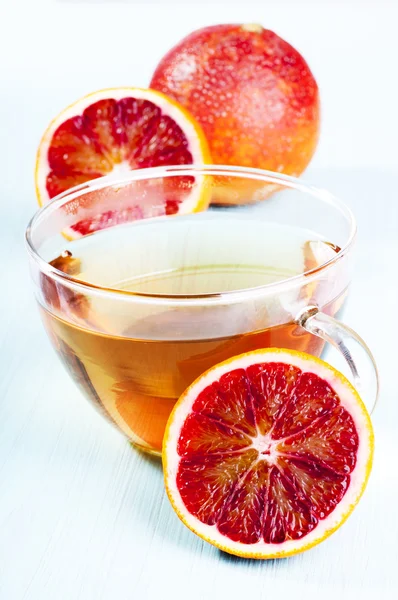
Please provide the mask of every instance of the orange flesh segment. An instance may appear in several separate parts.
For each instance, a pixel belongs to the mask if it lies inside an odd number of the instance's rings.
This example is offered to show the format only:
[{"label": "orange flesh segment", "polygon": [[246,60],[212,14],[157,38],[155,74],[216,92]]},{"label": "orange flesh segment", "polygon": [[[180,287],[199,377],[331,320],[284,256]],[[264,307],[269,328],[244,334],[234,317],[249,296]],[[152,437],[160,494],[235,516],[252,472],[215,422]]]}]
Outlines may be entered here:
[{"label": "orange flesh segment", "polygon": [[127,97],[120,100],[109,99],[101,100],[87,107],[80,116],[75,116],[62,123],[54,133],[48,152],[50,172],[47,177],[47,190],[50,198],[68,189],[74,179],[75,185],[110,173],[115,165],[126,162],[132,169],[163,165],[192,163],[192,156],[188,148],[188,141],[182,130],[172,118],[162,113],[160,108],[148,100]]},{"label": "orange flesh segment", "polygon": [[303,537],[315,528],[335,507],[341,500],[350,483],[350,474],[355,466],[359,443],[359,438],[352,418],[328,383],[315,374],[306,372],[284,363],[265,363],[231,371],[207,387],[200,393],[182,427],[177,448],[180,459],[177,475],[177,486],[187,510],[204,523],[216,526],[223,535],[235,541],[251,544],[261,541],[277,544]]},{"label": "orange flesh segment", "polygon": [[[53,134],[47,155],[49,171],[45,181],[46,190],[49,200],[75,186],[111,173],[115,167],[122,165],[126,170],[159,166],[191,164],[193,159],[185,133],[172,117],[162,112],[161,108],[149,100],[140,98],[126,97],[119,100],[110,98],[97,101],[86,108],[81,115],[74,116],[61,123]],[[133,204],[121,210],[116,207],[78,222],[71,226],[71,237],[83,235],[115,225],[132,221],[154,215],[137,200],[137,204]],[[186,191],[182,191],[182,178],[180,178],[177,192],[175,182],[171,178],[164,182],[162,206],[156,208],[155,216],[176,214],[179,210],[179,206],[190,193],[193,182],[193,177],[185,177]]]}]

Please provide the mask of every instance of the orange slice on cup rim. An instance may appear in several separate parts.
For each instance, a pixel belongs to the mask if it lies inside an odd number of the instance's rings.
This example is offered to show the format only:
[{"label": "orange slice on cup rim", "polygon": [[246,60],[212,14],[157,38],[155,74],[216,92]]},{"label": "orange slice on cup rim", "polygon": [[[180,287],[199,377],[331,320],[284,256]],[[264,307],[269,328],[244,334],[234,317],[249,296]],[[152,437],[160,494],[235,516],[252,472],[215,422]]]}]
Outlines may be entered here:
[{"label": "orange slice on cup rim", "polygon": [[[69,106],[52,121],[45,132],[39,146],[36,161],[35,179],[38,202],[42,206],[56,196],[78,185],[105,176],[115,180],[124,178],[132,170],[160,166],[211,163],[209,148],[201,126],[183,107],[163,94],[153,90],[129,87],[103,89],[85,96]],[[140,201],[122,210],[115,205],[89,219],[83,219],[67,230],[66,235],[73,239],[113,225],[146,217],[197,212],[207,209],[210,199],[209,189],[198,180],[193,186],[193,177],[186,177],[185,188],[179,184],[179,193],[173,195],[173,183],[171,178],[162,204],[155,207],[145,206]]]},{"label": "orange slice on cup rim", "polygon": [[372,465],[374,440],[370,418],[358,394],[345,377],[320,359],[300,352],[282,349],[265,349],[237,356],[214,367],[202,375],[184,392],[171,413],[164,437],[163,454],[165,484],[168,496],[175,511],[184,524],[203,539],[224,551],[243,557],[263,559],[291,556],[315,546],[336,531],[351,513],[364,491]]}]

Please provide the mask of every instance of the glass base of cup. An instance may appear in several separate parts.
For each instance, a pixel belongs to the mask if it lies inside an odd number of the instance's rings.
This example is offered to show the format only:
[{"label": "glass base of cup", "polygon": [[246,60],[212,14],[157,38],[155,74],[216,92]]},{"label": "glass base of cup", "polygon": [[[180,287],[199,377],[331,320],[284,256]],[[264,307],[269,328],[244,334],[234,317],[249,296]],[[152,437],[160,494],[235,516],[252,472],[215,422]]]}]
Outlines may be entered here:
[{"label": "glass base of cup", "polygon": [[157,458],[161,458],[163,453],[159,450],[153,449],[139,444],[131,440],[129,440],[129,444],[135,449],[148,455],[153,456]]}]

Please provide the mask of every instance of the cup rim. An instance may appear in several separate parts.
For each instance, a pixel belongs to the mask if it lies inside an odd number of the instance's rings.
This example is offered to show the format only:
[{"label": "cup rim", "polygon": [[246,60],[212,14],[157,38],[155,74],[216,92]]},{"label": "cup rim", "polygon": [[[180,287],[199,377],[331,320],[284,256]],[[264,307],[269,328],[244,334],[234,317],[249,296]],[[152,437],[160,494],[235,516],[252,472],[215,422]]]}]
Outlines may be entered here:
[{"label": "cup rim", "polygon": [[[94,179],[74,187],[58,195],[38,210],[30,220],[25,233],[25,240],[30,257],[36,262],[41,272],[58,282],[83,291],[141,303],[164,304],[177,306],[190,305],[188,306],[240,301],[280,292],[297,285],[301,282],[307,284],[316,278],[320,272],[329,268],[345,256],[355,241],[357,229],[355,218],[350,208],[338,198],[326,190],[308,183],[298,178],[261,169],[224,165],[190,164],[148,168],[134,170],[126,176],[116,178],[109,175]],[[32,234],[37,224],[43,217],[59,208],[67,200],[69,201],[86,193],[138,180],[177,176],[181,175],[219,175],[241,177],[273,184],[279,184],[286,188],[294,189],[306,193],[335,208],[343,214],[350,224],[348,239],[345,244],[332,258],[313,269],[280,281],[256,287],[222,292],[179,296],[181,295],[154,294],[114,289],[79,280],[55,268],[40,256],[32,240]],[[137,221],[137,225],[148,222],[161,221],[171,218],[183,218],[193,215],[176,215],[174,216],[163,216]],[[203,216],[205,211],[196,214]]]}]

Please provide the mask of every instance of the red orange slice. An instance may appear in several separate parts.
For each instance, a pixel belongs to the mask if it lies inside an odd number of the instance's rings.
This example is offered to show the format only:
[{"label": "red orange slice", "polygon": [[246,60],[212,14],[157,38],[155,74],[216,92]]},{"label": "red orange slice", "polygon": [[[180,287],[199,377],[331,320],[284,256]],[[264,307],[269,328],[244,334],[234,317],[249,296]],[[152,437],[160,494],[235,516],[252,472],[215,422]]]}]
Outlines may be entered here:
[{"label": "red orange slice", "polygon": [[[39,204],[44,204],[57,195],[77,185],[103,176],[122,177],[132,170],[149,167],[211,162],[207,143],[200,125],[183,107],[160,92],[136,88],[115,88],[98,91],[83,97],[60,113],[50,124],[41,141],[38,151],[36,165],[36,188]],[[75,223],[68,235],[78,237],[109,226],[150,216],[194,212],[206,209],[210,199],[203,186],[193,185],[189,179],[183,192],[173,196],[173,181],[169,186],[156,206],[146,205],[140,200],[120,210],[116,203],[98,214]]]},{"label": "red orange slice", "polygon": [[172,504],[181,520],[199,536],[225,551],[246,557],[257,558],[283,557],[303,551],[321,542],[339,527],[353,510],[367,483],[373,456],[373,434],[370,419],[358,394],[343,376],[321,360],[299,352],[280,349],[269,349],[249,353],[233,358],[209,370],[192,384],[179,400],[170,417],[164,439],[163,454],[166,489]]}]

